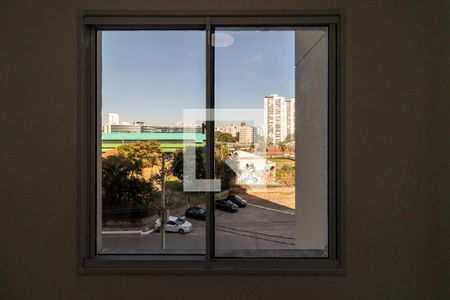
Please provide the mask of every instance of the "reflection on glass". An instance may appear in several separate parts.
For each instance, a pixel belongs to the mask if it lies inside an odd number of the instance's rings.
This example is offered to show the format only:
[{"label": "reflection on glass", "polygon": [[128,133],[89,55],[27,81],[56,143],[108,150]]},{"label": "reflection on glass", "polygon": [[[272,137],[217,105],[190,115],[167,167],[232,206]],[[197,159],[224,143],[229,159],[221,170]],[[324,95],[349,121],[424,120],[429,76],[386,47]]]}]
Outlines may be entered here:
[{"label": "reflection on glass", "polygon": [[224,120],[215,120],[215,147],[216,151],[215,176],[222,180],[222,192],[216,193],[215,212],[215,256],[223,257],[327,257],[327,251],[327,87],[327,31],[323,29],[242,29],[225,28],[216,30],[215,55],[215,104],[217,110],[240,110],[248,113]]},{"label": "reflection on glass", "polygon": [[[201,210],[196,215],[185,212],[191,207],[204,209],[205,205],[205,193],[185,193],[182,188],[183,168],[183,143],[188,142],[201,152],[206,140],[199,124],[183,124],[183,108],[204,108],[205,98],[205,31],[102,31],[98,37],[99,75],[102,131],[99,152],[98,180],[102,182],[97,205],[98,209],[97,249],[100,254],[205,254],[205,222],[201,217]],[[203,161],[199,160],[198,169],[204,169]],[[190,134],[189,142],[185,140],[184,132]]]}]

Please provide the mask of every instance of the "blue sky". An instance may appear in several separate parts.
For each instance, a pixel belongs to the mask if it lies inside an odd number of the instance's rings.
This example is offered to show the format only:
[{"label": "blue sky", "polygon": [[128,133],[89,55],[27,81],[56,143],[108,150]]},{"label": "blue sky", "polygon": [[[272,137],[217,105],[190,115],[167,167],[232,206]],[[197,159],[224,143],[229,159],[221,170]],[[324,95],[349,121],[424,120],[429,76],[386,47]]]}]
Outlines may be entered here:
[{"label": "blue sky", "polygon": [[[102,114],[104,119],[108,112],[119,113],[121,121],[142,121],[154,125],[163,124],[170,125],[182,120],[182,108],[205,108],[205,33],[201,31],[104,31],[102,35]],[[217,108],[263,108],[263,97],[275,93],[288,97],[294,97],[294,31],[220,31],[233,37],[233,43],[226,47],[215,47],[215,99]]]}]

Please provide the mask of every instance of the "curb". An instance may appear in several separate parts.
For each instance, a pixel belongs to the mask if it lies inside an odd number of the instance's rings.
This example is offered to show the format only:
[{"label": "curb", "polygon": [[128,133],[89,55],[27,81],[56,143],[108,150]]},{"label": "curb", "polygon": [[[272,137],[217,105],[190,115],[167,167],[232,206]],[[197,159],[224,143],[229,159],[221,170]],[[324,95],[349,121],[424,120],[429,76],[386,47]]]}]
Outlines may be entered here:
[{"label": "curb", "polygon": [[110,235],[119,234],[134,234],[147,235],[155,231],[153,230],[155,229],[150,229],[152,230],[144,231],[111,231],[102,231],[102,234],[112,234]]}]

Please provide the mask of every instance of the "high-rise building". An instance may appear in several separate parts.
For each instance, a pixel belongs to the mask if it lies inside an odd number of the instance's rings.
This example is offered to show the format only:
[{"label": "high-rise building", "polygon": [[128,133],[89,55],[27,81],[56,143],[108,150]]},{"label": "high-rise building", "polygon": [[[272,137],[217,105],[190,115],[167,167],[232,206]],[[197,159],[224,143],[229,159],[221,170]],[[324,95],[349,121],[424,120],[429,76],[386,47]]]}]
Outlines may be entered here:
[{"label": "high-rise building", "polygon": [[295,99],[293,98],[289,98],[291,99],[287,99],[283,102],[282,111],[282,124],[285,124],[285,126],[282,126],[282,132],[283,140],[286,141],[294,141],[295,139]]},{"label": "high-rise building", "polygon": [[284,141],[294,139],[295,131],[295,99],[293,98],[287,99],[276,94],[273,94],[264,98],[264,135],[266,142],[275,144]]},{"label": "high-rise building", "polygon": [[281,104],[282,98],[275,94],[270,95],[264,98],[264,127],[265,125],[264,131],[264,135],[267,143],[276,143],[281,141]]},{"label": "high-rise building", "polygon": [[262,143],[264,140],[264,126],[262,125],[255,125],[257,126],[253,126],[253,131],[254,141],[252,142],[257,143]]},{"label": "high-rise building", "polygon": [[242,144],[250,144],[254,142],[254,131],[253,127],[249,126],[248,126],[244,123],[242,123],[239,129],[239,143]]},{"label": "high-rise building", "polygon": [[102,132],[107,133],[111,133],[112,131],[111,125],[120,125],[119,120],[119,114],[117,113],[108,113],[107,116],[107,121],[102,127]]},{"label": "high-rise building", "polygon": [[107,123],[111,125],[119,125],[119,114],[117,113],[108,113],[107,116]]}]

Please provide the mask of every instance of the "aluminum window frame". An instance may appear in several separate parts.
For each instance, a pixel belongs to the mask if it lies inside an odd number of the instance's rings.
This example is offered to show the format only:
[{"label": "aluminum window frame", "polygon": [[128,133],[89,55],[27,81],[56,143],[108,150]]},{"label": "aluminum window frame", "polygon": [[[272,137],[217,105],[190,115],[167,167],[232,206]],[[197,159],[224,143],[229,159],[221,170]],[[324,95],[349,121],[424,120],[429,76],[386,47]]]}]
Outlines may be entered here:
[{"label": "aluminum window frame", "polygon": [[[343,10],[306,10],[291,11],[251,12],[221,11],[203,12],[114,11],[78,11],[78,76],[79,80],[78,95],[78,159],[79,163],[78,176],[78,274],[184,274],[188,273],[253,274],[344,274],[344,174],[343,131],[344,69],[344,23],[345,15]],[[156,29],[203,29],[206,34],[206,108],[214,108],[214,51],[211,41],[211,35],[214,28],[227,26],[260,27],[292,26],[327,27],[329,36],[328,53],[328,161],[328,258],[227,258],[215,257],[211,250],[214,246],[214,214],[210,212],[214,202],[214,192],[208,193],[205,255],[136,255],[132,254],[104,255],[96,253],[97,148],[100,130],[98,123],[99,104],[97,100],[97,48],[96,34],[97,30]],[[207,178],[214,176],[214,121],[207,121]]]}]

